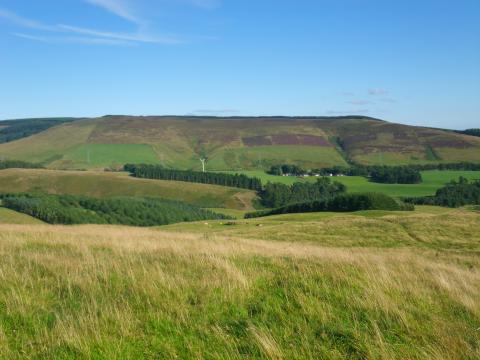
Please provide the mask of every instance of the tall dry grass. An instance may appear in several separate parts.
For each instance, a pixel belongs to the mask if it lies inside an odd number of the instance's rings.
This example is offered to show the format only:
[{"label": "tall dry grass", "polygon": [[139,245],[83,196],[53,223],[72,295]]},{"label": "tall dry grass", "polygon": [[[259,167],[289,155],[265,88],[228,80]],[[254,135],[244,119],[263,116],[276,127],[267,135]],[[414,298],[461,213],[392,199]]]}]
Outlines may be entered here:
[{"label": "tall dry grass", "polygon": [[245,239],[226,235],[169,233],[153,229],[107,226],[0,225],[0,356],[5,359],[78,359],[132,359],[141,358],[164,359],[192,358],[225,359],[339,359],[344,358],[371,359],[476,359],[480,357],[480,259],[467,251],[444,252],[413,247],[392,249],[368,248],[335,248],[307,243]]}]

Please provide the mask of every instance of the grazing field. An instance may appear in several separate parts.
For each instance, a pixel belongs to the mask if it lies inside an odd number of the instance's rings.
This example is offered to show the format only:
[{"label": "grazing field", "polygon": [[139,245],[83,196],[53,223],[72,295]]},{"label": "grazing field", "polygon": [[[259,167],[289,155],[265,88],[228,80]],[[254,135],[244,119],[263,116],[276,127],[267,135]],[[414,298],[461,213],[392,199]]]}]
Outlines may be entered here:
[{"label": "grazing field", "polygon": [[274,145],[270,146],[263,146],[247,147],[217,151],[210,156],[206,167],[211,171],[231,169],[267,168],[272,165],[277,164],[280,159],[283,162],[299,164],[304,167],[326,167],[338,165],[346,166],[347,164],[340,154],[333,147],[300,145]]},{"label": "grazing field", "polygon": [[134,163],[157,164],[159,160],[156,154],[150,145],[142,144],[84,144],[67,151],[61,160],[62,166],[69,168],[89,168],[96,167],[101,168],[105,167],[122,168],[123,164]]},{"label": "grazing field", "polygon": [[130,196],[147,197],[157,197],[182,201],[203,207],[216,207],[236,209],[252,210],[252,200],[257,196],[254,192],[248,190],[203,184],[157,180],[139,179],[131,177],[126,173],[83,171],[66,171],[31,169],[8,169],[0,171],[0,193],[29,192],[43,192],[51,194],[58,194],[81,195],[96,197]]},{"label": "grazing field", "polygon": [[[480,171],[470,171],[430,170],[421,172],[423,180],[421,184],[387,184],[370,182],[366,178],[359,176],[353,176],[333,177],[332,180],[340,182],[347,186],[347,191],[353,193],[376,192],[384,193],[396,197],[406,197],[434,195],[436,190],[440,188],[450,181],[455,180],[462,176],[470,180],[480,179]],[[263,171],[241,171],[239,172],[248,176],[260,178],[264,184],[269,181],[272,182],[278,182],[289,185],[299,181],[316,181],[316,177],[303,178],[291,176],[277,176],[267,174]],[[235,173],[234,170],[229,173]]]},{"label": "grazing field", "polygon": [[399,197],[422,196],[434,195],[436,190],[442,187],[451,180],[457,180],[461,176],[471,180],[476,179],[480,179],[480,171],[444,171],[433,170],[429,171],[421,171],[423,182],[419,184],[385,184],[370,182],[366,178],[353,176],[351,177],[335,177],[334,179],[342,183],[347,186],[349,192],[380,192]]},{"label": "grazing field", "polygon": [[72,359],[83,358],[106,359],[158,358],[171,359],[332,359],[349,358],[420,359],[478,359],[480,352],[480,304],[477,297],[480,292],[480,214],[461,210],[436,213],[426,208],[421,212],[409,215],[393,213],[369,213],[336,216],[332,214],[302,214],[259,219],[235,225],[201,223],[153,229],[107,226],[0,225],[0,352],[5,359]]}]

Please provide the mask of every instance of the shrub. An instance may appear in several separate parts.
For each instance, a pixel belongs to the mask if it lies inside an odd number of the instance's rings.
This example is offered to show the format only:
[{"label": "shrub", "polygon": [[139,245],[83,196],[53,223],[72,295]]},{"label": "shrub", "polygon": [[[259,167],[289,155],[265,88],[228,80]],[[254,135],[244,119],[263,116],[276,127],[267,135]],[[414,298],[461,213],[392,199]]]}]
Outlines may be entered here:
[{"label": "shrub", "polygon": [[176,201],[146,198],[123,198],[97,199],[86,197],[63,195],[47,195],[17,194],[15,195],[3,195],[3,206],[32,216],[51,224],[118,224],[138,226],[152,226],[169,224],[177,222],[217,219],[230,219],[230,217],[191,205]]},{"label": "shrub", "polygon": [[336,212],[350,212],[364,210],[378,210],[401,211],[409,211],[414,209],[413,204],[406,204],[387,195],[379,193],[365,193],[363,194],[342,194],[328,199],[306,202],[292,204],[271,210],[260,211],[245,214],[245,218],[252,218],[279,214],[294,213],[319,212],[329,211]]}]

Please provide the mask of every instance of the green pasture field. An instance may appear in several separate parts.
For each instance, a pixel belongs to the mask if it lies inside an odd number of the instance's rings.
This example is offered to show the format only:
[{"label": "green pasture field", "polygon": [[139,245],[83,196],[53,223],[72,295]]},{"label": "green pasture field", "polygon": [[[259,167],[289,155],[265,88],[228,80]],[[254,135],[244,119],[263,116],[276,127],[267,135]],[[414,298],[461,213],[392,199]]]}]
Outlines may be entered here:
[{"label": "green pasture field", "polygon": [[158,164],[159,160],[155,152],[150,145],[144,144],[83,144],[66,152],[62,159],[62,163],[66,165],[71,164],[72,168],[114,167],[120,167],[127,163],[135,163]]},{"label": "green pasture field", "polygon": [[304,146],[293,145],[285,146],[273,145],[275,146],[262,146],[222,149],[212,154],[207,164],[207,169],[214,171],[221,171],[233,169],[244,169],[261,168],[265,169],[272,165],[282,162],[293,163],[306,167],[316,167],[340,165],[346,166],[346,162],[334,147]]},{"label": "green pasture field", "polygon": [[[430,170],[428,171],[422,171],[423,182],[419,184],[384,184],[371,182],[366,178],[358,176],[341,176],[331,177],[332,180],[340,182],[347,186],[347,191],[352,193],[369,192],[378,192],[387,194],[396,197],[404,197],[425,196],[434,195],[436,190],[443,186],[451,180],[456,180],[461,176],[471,180],[480,179],[480,171],[472,171]],[[260,178],[264,184],[268,182],[277,182],[289,185],[301,181],[316,181],[316,177],[303,178],[291,176],[276,176],[267,174],[259,170],[257,171],[243,171],[239,172],[248,176]],[[229,173],[236,173],[234,170]]]}]

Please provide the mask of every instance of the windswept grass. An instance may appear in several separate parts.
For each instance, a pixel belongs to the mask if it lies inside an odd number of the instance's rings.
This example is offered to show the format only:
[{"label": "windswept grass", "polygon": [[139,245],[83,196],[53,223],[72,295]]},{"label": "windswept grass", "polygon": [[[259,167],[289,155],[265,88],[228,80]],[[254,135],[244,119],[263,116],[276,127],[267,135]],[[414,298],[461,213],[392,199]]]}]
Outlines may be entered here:
[{"label": "windswept grass", "polygon": [[[166,359],[342,359],[382,358],[387,359],[477,359],[480,355],[480,342],[478,331],[480,324],[480,282],[478,242],[473,242],[474,252],[455,247],[463,234],[453,235],[441,250],[413,247],[382,249],[377,247],[325,247],[320,235],[316,243],[310,242],[257,240],[218,234],[181,234],[152,229],[106,226],[0,225],[0,356],[6,359],[131,359],[135,358]],[[407,218],[416,223],[409,228],[412,237],[428,237],[421,219]],[[345,232],[337,231],[337,240],[350,239],[354,246],[355,227],[349,232],[345,221]],[[439,232],[457,226],[440,217],[435,219]]]}]

